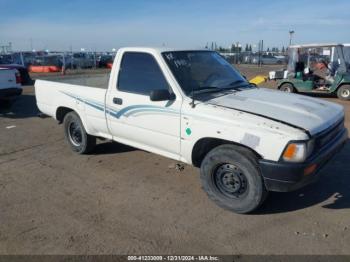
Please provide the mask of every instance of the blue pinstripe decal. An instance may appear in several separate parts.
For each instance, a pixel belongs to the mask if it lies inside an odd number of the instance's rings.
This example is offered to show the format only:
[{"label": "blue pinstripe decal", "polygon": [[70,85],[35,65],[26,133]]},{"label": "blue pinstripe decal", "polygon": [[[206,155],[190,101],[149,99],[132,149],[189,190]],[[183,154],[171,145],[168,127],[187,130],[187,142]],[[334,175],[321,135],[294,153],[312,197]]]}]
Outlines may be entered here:
[{"label": "blue pinstripe decal", "polygon": [[101,111],[105,111],[106,109],[106,113],[118,119],[123,116],[128,117],[128,116],[142,112],[142,113],[151,112],[149,113],[156,112],[161,112],[173,114],[177,114],[180,112],[171,108],[166,108],[157,106],[149,105],[136,105],[128,106],[119,110],[109,107],[108,106],[105,108],[104,104],[101,103],[90,99],[82,98],[78,96],[68,92],[60,91],[64,94],[68,96],[84,103],[89,106]]}]

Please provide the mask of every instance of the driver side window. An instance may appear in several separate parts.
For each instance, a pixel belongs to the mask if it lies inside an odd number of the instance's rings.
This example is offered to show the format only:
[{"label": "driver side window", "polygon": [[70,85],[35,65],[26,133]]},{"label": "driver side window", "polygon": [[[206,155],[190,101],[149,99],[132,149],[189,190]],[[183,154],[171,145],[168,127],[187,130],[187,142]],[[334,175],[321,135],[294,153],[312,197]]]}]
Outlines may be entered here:
[{"label": "driver side window", "polygon": [[154,57],[150,54],[146,53],[134,52],[126,52],[123,56],[119,72],[117,88],[121,91],[132,93],[145,95],[149,95],[152,90],[157,90],[162,89],[169,90],[169,86],[157,62]]}]

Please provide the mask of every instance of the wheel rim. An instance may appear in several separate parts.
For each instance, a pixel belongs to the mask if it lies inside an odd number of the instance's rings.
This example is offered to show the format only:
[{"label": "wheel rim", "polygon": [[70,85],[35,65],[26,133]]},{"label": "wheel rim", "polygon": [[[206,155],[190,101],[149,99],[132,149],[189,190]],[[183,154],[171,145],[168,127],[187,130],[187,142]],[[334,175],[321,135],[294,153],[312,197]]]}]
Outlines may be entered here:
[{"label": "wheel rim", "polygon": [[290,93],[292,92],[292,89],[290,87],[286,86],[282,88],[282,91]]},{"label": "wheel rim", "polygon": [[74,122],[73,122],[71,123],[70,123],[68,128],[69,138],[73,145],[78,146],[80,146],[82,142],[82,131],[80,125]]},{"label": "wheel rim", "polygon": [[236,166],[232,164],[222,164],[215,170],[214,175],[214,182],[218,190],[224,195],[231,198],[238,198],[243,195],[246,191],[248,185],[246,177],[241,169]]},{"label": "wheel rim", "polygon": [[350,90],[348,89],[344,89],[343,91],[342,89],[341,96],[346,98],[350,96]]}]

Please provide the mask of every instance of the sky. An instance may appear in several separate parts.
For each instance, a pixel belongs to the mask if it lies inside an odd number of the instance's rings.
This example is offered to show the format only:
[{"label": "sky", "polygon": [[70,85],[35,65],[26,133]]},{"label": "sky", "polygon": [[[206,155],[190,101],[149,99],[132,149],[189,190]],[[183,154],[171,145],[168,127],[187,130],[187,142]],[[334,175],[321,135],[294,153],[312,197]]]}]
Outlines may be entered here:
[{"label": "sky", "polygon": [[241,1],[229,0],[120,0],[61,0],[57,1],[39,0],[0,0],[0,45],[11,42],[14,50],[30,50],[31,46],[34,50],[79,50],[83,48],[90,51],[107,51],[124,46],[163,46],[179,48],[203,48],[207,43],[216,42],[218,46],[229,47],[232,43],[240,42],[244,47],[246,43],[257,45],[259,40],[264,40],[265,46],[274,47],[280,47],[289,45],[289,30],[294,30],[293,43],[338,42],[350,42],[350,0],[320,0],[314,1],[294,0],[290,1],[280,0],[276,1],[252,0]]}]

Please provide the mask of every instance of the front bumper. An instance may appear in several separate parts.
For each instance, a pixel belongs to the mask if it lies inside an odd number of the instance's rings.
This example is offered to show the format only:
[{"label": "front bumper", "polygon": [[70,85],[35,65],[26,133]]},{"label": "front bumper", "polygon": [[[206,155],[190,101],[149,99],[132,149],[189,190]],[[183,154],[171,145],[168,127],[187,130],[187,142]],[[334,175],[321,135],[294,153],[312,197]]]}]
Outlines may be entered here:
[{"label": "front bumper", "polygon": [[317,180],[319,176],[319,171],[343,146],[346,142],[348,137],[347,129],[344,129],[336,135],[332,140],[315,155],[313,156],[305,162],[301,163],[290,163],[278,161],[279,162],[264,160],[260,160],[259,162],[261,170],[267,190],[271,191],[286,192],[295,190],[300,188]]},{"label": "front bumper", "polygon": [[22,88],[18,88],[14,87],[15,88],[10,88],[0,89],[0,100],[11,100],[21,95],[22,93]]}]

